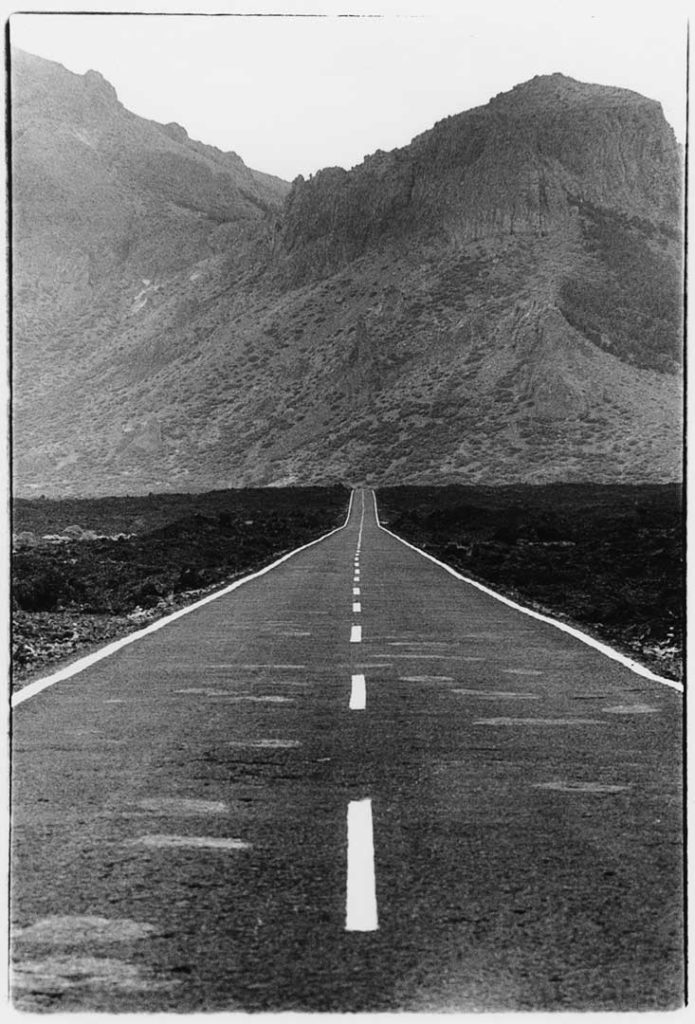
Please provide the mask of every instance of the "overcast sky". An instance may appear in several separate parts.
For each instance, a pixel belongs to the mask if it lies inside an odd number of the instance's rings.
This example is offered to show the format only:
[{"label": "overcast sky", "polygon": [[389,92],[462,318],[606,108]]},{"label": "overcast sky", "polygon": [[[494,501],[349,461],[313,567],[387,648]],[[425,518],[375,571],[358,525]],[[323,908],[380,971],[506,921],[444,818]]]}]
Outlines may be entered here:
[{"label": "overcast sky", "polygon": [[[193,138],[239,153],[249,166],[290,179],[334,164],[350,168],[371,152],[403,145],[443,117],[487,102],[492,96],[536,75],[559,71],[581,80],[630,88],[660,101],[681,142],[685,133],[685,5],[676,0],[649,2],[547,0],[459,0],[451,4],[440,0],[312,0],[203,4],[135,0],[131,4],[90,2],[60,4],[63,9],[172,11],[319,13],[325,17],[234,17],[53,14],[12,15],[9,26],[13,45],[58,62],[77,74],[96,68],[114,85],[121,101],[129,110],[157,121],[181,123]],[[336,17],[339,11],[371,16]]]}]

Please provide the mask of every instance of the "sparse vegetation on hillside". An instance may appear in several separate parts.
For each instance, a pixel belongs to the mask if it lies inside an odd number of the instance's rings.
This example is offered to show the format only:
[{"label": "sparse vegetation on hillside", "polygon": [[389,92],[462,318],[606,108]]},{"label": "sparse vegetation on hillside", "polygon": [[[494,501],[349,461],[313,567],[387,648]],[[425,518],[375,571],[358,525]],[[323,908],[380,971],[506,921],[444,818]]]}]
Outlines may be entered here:
[{"label": "sparse vegetation on hillside", "polygon": [[[294,482],[322,484],[351,477],[387,482],[602,480],[665,481],[679,478],[681,439],[679,375],[663,372],[678,365],[678,219],[680,172],[676,142],[657,105],[619,89],[583,85],[561,75],[541,76],[477,109],[448,118],[397,152],[376,154],[351,171],[327,170],[295,186],[282,209],[283,185],[245,167],[239,158],[194,142],[176,125],[157,126],[123,110],[104,80],[87,79],[35,57],[13,63],[14,178],[21,187],[14,197],[14,471],[16,492],[25,496],[193,491]],[[577,213],[575,196],[594,197]]]},{"label": "sparse vegetation on hillside", "polygon": [[378,490],[380,516],[390,530],[419,545],[459,571],[521,600],[566,618],[625,651],[663,675],[679,678],[682,670],[684,614],[684,550],[682,494],[679,486],[596,486],[576,484],[539,487],[391,487]]},{"label": "sparse vegetation on hillside", "polygon": [[598,260],[593,273],[576,274],[566,277],[559,290],[560,307],[568,322],[593,342],[636,366],[663,371],[679,370],[682,360],[683,286],[677,263],[663,250],[677,242],[677,234],[664,225],[659,226],[587,203],[578,203],[587,250]]}]

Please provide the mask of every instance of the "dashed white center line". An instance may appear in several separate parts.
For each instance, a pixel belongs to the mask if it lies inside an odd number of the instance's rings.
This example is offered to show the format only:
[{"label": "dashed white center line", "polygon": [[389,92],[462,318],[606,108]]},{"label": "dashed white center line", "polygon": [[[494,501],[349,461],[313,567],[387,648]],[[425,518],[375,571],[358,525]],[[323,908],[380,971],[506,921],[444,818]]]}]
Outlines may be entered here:
[{"label": "dashed white center line", "polygon": [[365,509],[364,492],[362,492],[362,505],[360,523],[358,534],[357,547],[358,552],[360,550],[364,523]]},{"label": "dashed white center line", "polygon": [[349,710],[364,710],[366,706],[366,686],[364,674],[352,674],[352,680],[351,693],[349,705]]},{"label": "dashed white center line", "polygon": [[347,873],[346,918],[345,929],[351,931],[372,931],[378,929],[378,921],[376,896],[371,798],[358,801],[351,801],[348,806],[347,819]]},{"label": "dashed white center line", "polygon": [[362,641],[362,629],[361,625],[353,625],[351,629],[350,642],[353,643],[358,643]]},{"label": "dashed white center line", "polygon": [[353,602],[352,609],[354,614],[355,613],[360,613],[361,611],[361,603],[359,602]]},{"label": "dashed white center line", "polygon": [[353,587],[353,596],[359,596],[360,594],[360,588],[356,586],[357,587]]}]

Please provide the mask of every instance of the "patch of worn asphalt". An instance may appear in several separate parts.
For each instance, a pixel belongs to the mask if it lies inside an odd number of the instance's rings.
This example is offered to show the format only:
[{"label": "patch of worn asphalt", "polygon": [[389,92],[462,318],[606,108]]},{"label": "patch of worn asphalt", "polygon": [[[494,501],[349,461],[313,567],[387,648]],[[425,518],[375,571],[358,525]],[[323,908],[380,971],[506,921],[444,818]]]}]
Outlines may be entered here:
[{"label": "patch of worn asphalt", "polygon": [[[548,626],[521,615],[455,579],[378,528],[368,499],[360,546],[362,640],[351,643],[353,563],[361,518],[360,498],[346,528],[262,577],[26,701],[13,715],[12,911],[15,1007],[43,1011],[449,1011],[665,1009],[681,1005],[683,989],[683,891],[681,698]],[[347,804],[369,798],[372,807],[378,930],[345,931]],[[365,676],[366,707],[350,710],[351,679]]]}]

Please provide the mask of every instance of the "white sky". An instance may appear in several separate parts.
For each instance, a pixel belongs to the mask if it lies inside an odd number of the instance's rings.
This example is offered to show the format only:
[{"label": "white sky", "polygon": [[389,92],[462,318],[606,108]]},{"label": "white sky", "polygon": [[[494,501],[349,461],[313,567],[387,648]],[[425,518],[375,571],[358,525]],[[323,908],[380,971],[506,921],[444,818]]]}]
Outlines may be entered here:
[{"label": "white sky", "polygon": [[[195,16],[12,14],[9,26],[13,45],[61,63],[74,73],[96,68],[114,85],[122,103],[137,114],[162,122],[182,123],[191,137],[239,153],[249,166],[290,179],[332,165],[351,167],[373,151],[401,146],[445,116],[485,103],[494,95],[536,75],[559,71],[581,80],[630,88],[660,101],[681,142],[685,133],[685,5],[675,0],[648,3],[582,0],[457,0],[288,0],[211,3],[135,0],[131,3],[88,1],[81,3],[60,2],[64,10],[120,11],[135,7],[141,12],[195,10]],[[203,17],[203,12],[314,12],[326,17]],[[338,18],[339,11],[383,16]]]}]

